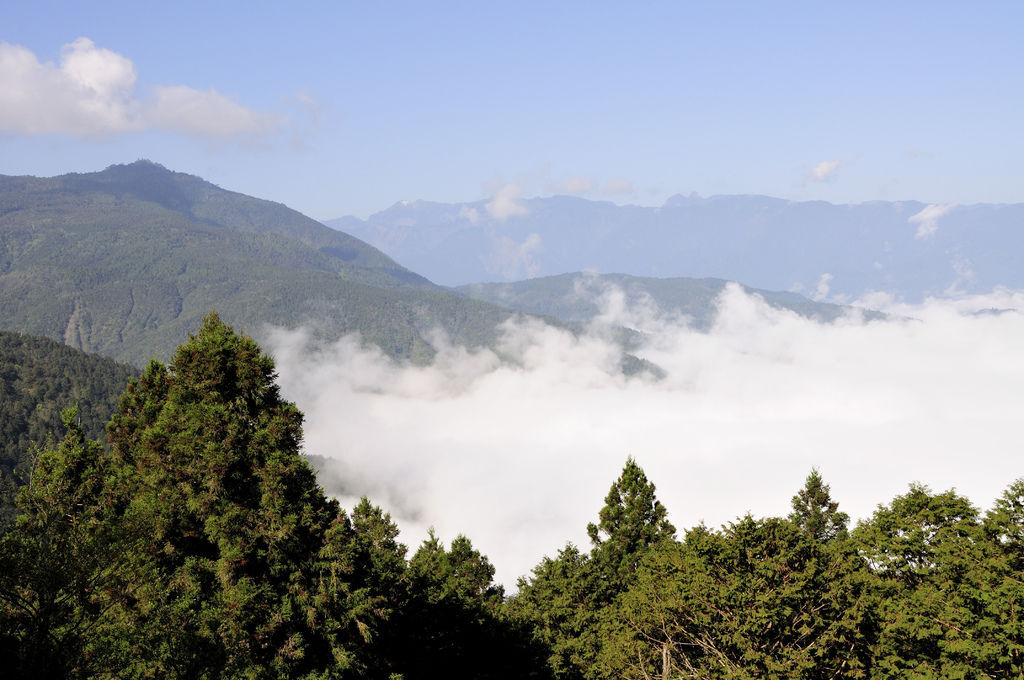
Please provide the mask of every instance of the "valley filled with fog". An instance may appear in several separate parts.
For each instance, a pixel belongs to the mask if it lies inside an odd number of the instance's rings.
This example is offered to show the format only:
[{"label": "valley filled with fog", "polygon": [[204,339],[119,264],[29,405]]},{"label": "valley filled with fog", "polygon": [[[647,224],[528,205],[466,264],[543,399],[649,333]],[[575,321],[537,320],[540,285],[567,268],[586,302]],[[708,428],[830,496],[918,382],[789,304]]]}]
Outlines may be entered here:
[{"label": "valley filled with fog", "polygon": [[[931,298],[920,304],[903,304],[882,293],[866,296],[859,305],[886,313],[886,319],[866,321],[855,311],[832,323],[819,323],[770,306],[732,284],[719,296],[717,317],[708,333],[690,329],[686,317],[663,315],[653,304],[626,306],[622,292],[608,285],[598,297],[603,314],[580,337],[526,317],[505,323],[497,350],[468,351],[435,334],[436,359],[426,367],[399,363],[374,350],[362,349],[356,336],[318,345],[305,330],[277,330],[269,333],[284,395],[305,413],[305,450],[320,465],[320,483],[349,507],[364,493],[393,513],[407,545],[416,546],[432,526],[445,541],[463,532],[496,564],[498,580],[510,586],[545,555],[552,555],[568,541],[587,548],[586,524],[595,520],[609,487],[629,455],[644,468],[680,532],[702,522],[715,528],[747,512],[757,517],[787,514],[791,498],[813,466],[820,470],[842,508],[856,521],[918,481],[937,491],[953,488],[984,508],[1021,474],[1024,351],[1024,292],[999,289],[986,295]],[[638,355],[664,370],[664,375],[622,375],[620,347],[608,339],[613,326],[625,326],[645,333]]]}]

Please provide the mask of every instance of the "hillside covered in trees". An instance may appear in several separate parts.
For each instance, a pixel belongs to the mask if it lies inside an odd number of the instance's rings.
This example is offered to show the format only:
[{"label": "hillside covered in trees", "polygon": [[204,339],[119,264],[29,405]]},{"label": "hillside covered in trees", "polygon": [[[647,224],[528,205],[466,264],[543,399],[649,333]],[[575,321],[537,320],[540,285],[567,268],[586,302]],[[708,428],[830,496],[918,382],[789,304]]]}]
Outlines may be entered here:
[{"label": "hillside covered in trees", "polygon": [[437,327],[461,344],[476,346],[493,341],[496,326],[514,314],[511,310],[454,295],[401,266],[376,249],[282,205],[227,191],[195,177],[144,160],[130,164],[112,166],[101,172],[45,178],[0,176],[0,328],[49,337],[79,348],[141,366],[154,357],[167,357],[212,308],[249,333],[261,333],[267,324],[290,327],[307,324],[329,340],[354,331],[392,356],[425,360],[433,351],[426,337]]},{"label": "hillside covered in trees", "polygon": [[493,582],[494,567],[463,535],[446,544],[432,535],[410,555],[388,513],[365,498],[349,511],[324,494],[301,451],[302,414],[280,395],[272,362],[254,342],[211,315],[166,365],[155,361],[128,387],[107,427],[108,448],[87,436],[74,409],[65,412],[66,437],[40,455],[0,541],[0,646],[11,677],[160,678],[793,678],[1022,677],[1024,662],[1024,479],[1012,483],[986,514],[960,495],[914,485],[853,528],[815,470],[797,492],[788,517],[740,517],[720,529],[700,525],[678,532],[643,470],[629,458],[588,528],[589,549],[571,545],[540,562],[511,595]]},{"label": "hillside covered in trees", "polygon": [[19,477],[28,473],[34,449],[49,440],[58,441],[63,437],[64,430],[60,410],[77,403],[79,424],[87,437],[101,438],[106,423],[117,404],[119,396],[130,379],[139,375],[137,369],[100,356],[85,353],[53,340],[0,330],[0,485],[4,506],[9,504],[12,486]]}]

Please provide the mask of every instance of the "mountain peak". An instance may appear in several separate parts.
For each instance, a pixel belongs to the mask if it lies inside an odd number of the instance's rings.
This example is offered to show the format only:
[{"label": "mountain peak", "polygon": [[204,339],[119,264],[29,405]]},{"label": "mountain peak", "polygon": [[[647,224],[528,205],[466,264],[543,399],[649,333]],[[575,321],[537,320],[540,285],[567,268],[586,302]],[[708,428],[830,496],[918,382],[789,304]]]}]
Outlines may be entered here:
[{"label": "mountain peak", "polygon": [[161,164],[151,160],[142,158],[131,163],[123,164],[114,164],[108,167],[107,169],[118,167],[135,168],[152,168],[170,172],[166,167]]}]

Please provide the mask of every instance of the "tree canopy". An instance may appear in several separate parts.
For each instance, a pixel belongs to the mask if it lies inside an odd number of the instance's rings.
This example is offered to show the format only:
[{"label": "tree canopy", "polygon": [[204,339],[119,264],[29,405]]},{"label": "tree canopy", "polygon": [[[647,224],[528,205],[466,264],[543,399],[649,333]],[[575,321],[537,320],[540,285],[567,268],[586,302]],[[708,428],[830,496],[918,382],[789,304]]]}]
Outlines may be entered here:
[{"label": "tree canopy", "polygon": [[14,502],[14,518],[0,538],[0,645],[8,675],[17,678],[375,678],[542,678],[602,680],[616,678],[1020,678],[1024,670],[1024,480],[1015,480],[985,514],[953,490],[937,493],[918,483],[851,529],[818,471],[812,469],[786,518],[744,516],[717,529],[699,525],[678,536],[643,469],[629,457],[588,528],[589,551],[568,544],[553,557],[545,557],[509,596],[494,580],[495,566],[463,535],[446,542],[433,531],[410,555],[390,514],[364,497],[349,511],[325,495],[302,451],[302,414],[280,394],[272,359],[212,313],[166,364],[154,361],[125,390],[107,426],[107,446],[90,438],[75,407],[63,412],[64,438],[31,454],[34,462]]}]

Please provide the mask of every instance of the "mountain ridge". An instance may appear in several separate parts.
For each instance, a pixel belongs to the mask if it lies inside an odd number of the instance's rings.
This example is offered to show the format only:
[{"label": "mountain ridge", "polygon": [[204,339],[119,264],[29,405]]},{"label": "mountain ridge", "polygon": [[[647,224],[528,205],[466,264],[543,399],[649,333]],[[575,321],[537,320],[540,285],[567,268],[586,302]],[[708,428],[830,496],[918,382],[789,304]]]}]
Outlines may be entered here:
[{"label": "mountain ridge", "polygon": [[623,205],[566,195],[518,200],[516,214],[490,215],[487,201],[444,204],[418,201],[400,202],[361,221],[351,217],[325,221],[375,245],[406,266],[441,284],[454,286],[483,281],[510,281],[587,270],[603,273],[628,272],[635,276],[713,278],[740,281],[754,288],[825,296],[834,302],[848,302],[880,289],[912,301],[953,292],[987,292],[998,286],[1024,287],[1024,275],[1013,258],[1024,246],[1024,203],[931,204],[915,201],[874,201],[838,205],[823,201],[794,201],[759,195],[719,195],[707,197],[677,194],[658,207]]},{"label": "mountain ridge", "polygon": [[0,176],[0,328],[48,337],[135,365],[164,356],[186,339],[212,309],[247,332],[258,336],[268,324],[290,327],[312,323],[324,340],[355,332],[393,357],[423,360],[432,355],[428,331],[439,326],[455,341],[475,346],[492,340],[495,326],[515,312],[457,296],[400,265],[359,239],[336,231],[282,205],[224,190],[196,177],[171,171],[147,160],[96,172],[44,178]]}]

